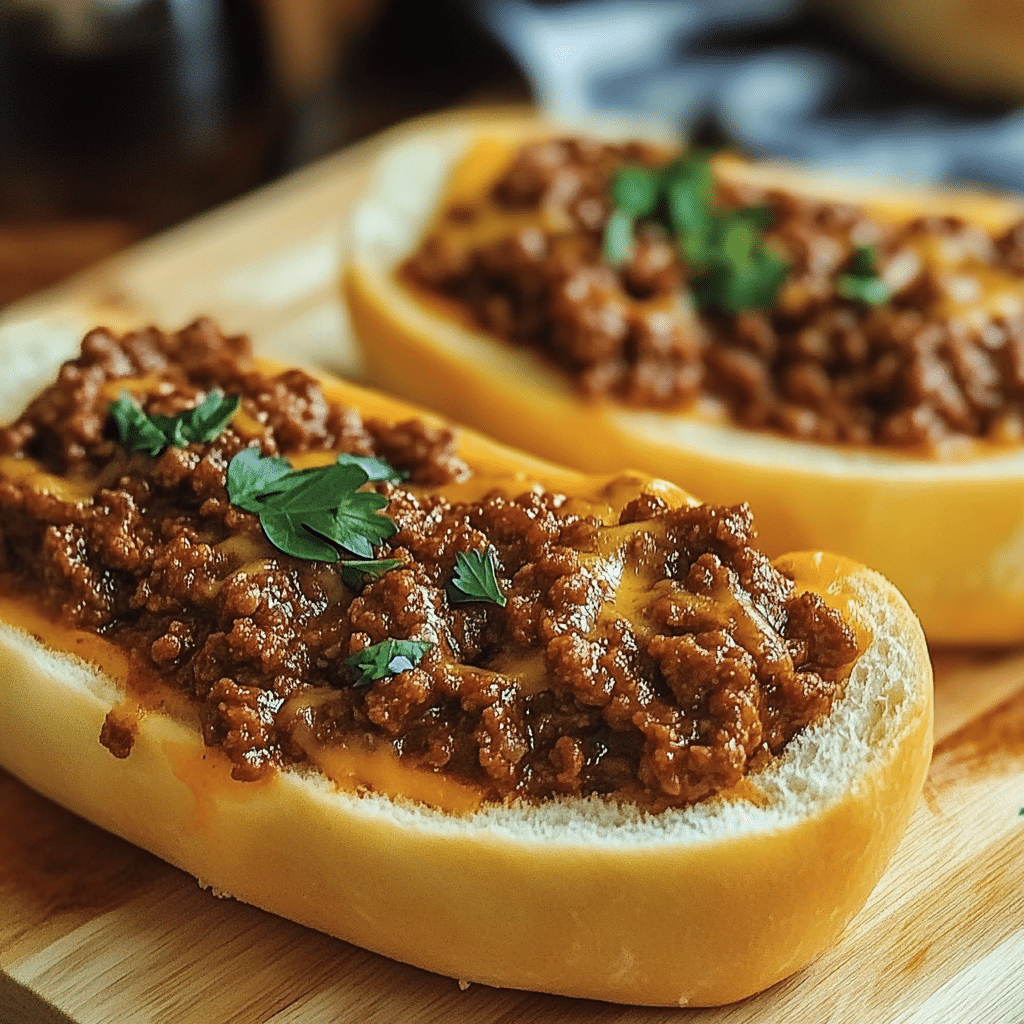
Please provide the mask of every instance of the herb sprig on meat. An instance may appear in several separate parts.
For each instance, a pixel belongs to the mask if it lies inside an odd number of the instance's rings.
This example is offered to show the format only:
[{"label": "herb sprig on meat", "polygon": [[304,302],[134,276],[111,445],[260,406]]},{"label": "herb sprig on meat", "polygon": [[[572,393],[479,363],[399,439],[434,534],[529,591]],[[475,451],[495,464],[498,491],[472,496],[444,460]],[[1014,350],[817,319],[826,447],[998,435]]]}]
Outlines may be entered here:
[{"label": "herb sprig on meat", "polygon": [[506,606],[507,600],[497,580],[497,552],[493,546],[489,546],[484,552],[473,550],[457,553],[454,576],[446,589],[449,600],[456,603],[479,601],[496,604],[501,607]]},{"label": "herb sprig on meat", "polygon": [[208,442],[220,435],[238,408],[240,395],[226,396],[220,389],[212,388],[201,403],[172,417],[160,415],[148,416],[127,391],[122,391],[117,400],[110,405],[109,409],[122,443],[128,450],[144,452],[155,457],[169,447],[184,447],[190,444]]},{"label": "herb sprig on meat", "polygon": [[874,247],[867,245],[855,246],[847,271],[836,280],[835,292],[842,297],[869,306],[883,305],[892,297],[889,288],[879,274]]},{"label": "herb sprig on meat", "polygon": [[694,151],[659,169],[632,164],[623,165],[613,176],[610,187],[613,209],[605,228],[602,254],[612,266],[621,266],[631,258],[636,223],[646,220],[662,224],[671,232],[688,269],[693,297],[699,307],[713,307],[732,314],[750,308],[770,308],[788,271],[786,262],[765,243],[761,234],[772,223],[773,212],[765,206],[720,211],[715,204],[710,154]]},{"label": "herb sprig on meat", "polygon": [[356,669],[360,675],[353,685],[359,687],[371,685],[374,681],[392,676],[416,667],[433,644],[426,641],[388,639],[370,646],[345,659],[345,664]]},{"label": "herb sprig on meat", "polygon": [[[373,560],[373,547],[394,534],[397,528],[394,522],[379,512],[389,503],[383,495],[360,489],[372,479],[364,461],[342,453],[331,465],[295,471],[284,458],[262,455],[256,448],[247,448],[235,455],[228,466],[227,483],[229,497],[232,503],[258,516],[267,538],[284,553],[300,558],[334,563],[341,559],[341,550],[366,560]],[[374,479],[394,479],[397,473],[383,460],[373,460]],[[378,561],[372,568],[365,564],[361,567],[371,574],[381,567]]]}]

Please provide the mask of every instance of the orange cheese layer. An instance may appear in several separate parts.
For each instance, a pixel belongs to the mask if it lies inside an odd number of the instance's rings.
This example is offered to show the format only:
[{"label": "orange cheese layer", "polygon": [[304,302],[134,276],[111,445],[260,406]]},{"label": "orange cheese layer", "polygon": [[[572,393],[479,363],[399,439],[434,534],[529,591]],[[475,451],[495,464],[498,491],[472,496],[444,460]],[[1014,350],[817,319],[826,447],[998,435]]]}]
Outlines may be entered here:
[{"label": "orange cheese layer", "polygon": [[113,482],[113,477],[72,479],[48,473],[33,459],[4,455],[0,459],[0,475],[11,480],[22,482],[36,492],[50,495],[63,502],[72,503],[86,502],[92,498],[99,488]]},{"label": "orange cheese layer", "polygon": [[[328,748],[316,742],[310,731],[300,732],[297,737],[312,763],[339,788],[351,791],[372,790],[393,797],[405,796],[456,813],[470,811],[480,804],[480,795],[475,789],[403,763],[391,749],[364,747]],[[131,698],[117,708],[138,717],[154,709],[188,714],[186,698],[152,678],[140,681],[129,654],[98,634],[53,623],[30,599],[0,593],[0,620],[27,632],[51,650],[73,655],[96,667]],[[189,787],[195,798],[197,826],[211,813],[213,796],[227,788],[260,784],[235,782],[230,775],[230,760],[219,750],[211,747],[198,756],[193,748],[168,751],[176,776]]]},{"label": "orange cheese layer", "polygon": [[102,637],[92,632],[59,625],[53,622],[30,600],[0,592],[0,618],[6,623],[22,630],[34,637],[48,648],[73,655],[96,667],[122,687],[126,688],[129,676],[129,655]]}]

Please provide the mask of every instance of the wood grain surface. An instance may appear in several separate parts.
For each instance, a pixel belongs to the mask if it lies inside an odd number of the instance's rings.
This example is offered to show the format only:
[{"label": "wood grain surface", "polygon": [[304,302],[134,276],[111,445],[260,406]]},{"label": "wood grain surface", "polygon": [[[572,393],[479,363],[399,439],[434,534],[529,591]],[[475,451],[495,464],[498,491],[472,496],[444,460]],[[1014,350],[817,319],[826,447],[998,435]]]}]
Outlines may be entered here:
[{"label": "wood grain surface", "polygon": [[[834,948],[802,973],[743,1003],[712,1010],[640,1009],[470,986],[399,964],[200,889],[194,879],[55,806],[0,771],[0,1024],[151,1022],[448,1022],[492,1024],[566,1022],[710,1024],[853,1024],[1024,1024],[1024,650],[992,652],[936,652],[936,748],[925,792],[898,853],[868,903]],[[377,138],[118,257],[68,284],[13,307],[0,320],[0,352],[7,332],[30,329],[79,335],[99,321],[118,326],[144,321],[175,328],[201,312],[216,316],[228,330],[248,330],[263,353],[359,377],[359,368],[336,291],[345,215],[382,140]]]}]

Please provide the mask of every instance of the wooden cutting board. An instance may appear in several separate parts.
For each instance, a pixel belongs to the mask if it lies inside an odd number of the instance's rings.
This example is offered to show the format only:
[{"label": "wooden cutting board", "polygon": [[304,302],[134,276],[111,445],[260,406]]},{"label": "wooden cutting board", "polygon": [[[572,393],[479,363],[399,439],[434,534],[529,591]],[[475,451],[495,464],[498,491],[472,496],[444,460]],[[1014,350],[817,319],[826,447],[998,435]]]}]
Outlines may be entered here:
[{"label": "wooden cutting board", "polygon": [[[0,1024],[159,1022],[479,1022],[489,1024],[572,1022],[708,1024],[822,1024],[826,1022],[1024,1024],[1024,650],[997,652],[936,652],[936,751],[925,791],[899,852],[866,906],[834,948],[797,976],[738,1005],[706,1011],[638,1009],[470,986],[407,967],[202,890],[192,878],[67,813],[0,771]],[[0,321],[0,346],[29,330],[76,337],[96,323],[156,322],[172,328],[203,312],[216,316],[228,330],[248,330],[266,355],[360,376],[336,290],[345,215],[386,135],[359,146],[131,251],[62,287],[15,306]]]}]

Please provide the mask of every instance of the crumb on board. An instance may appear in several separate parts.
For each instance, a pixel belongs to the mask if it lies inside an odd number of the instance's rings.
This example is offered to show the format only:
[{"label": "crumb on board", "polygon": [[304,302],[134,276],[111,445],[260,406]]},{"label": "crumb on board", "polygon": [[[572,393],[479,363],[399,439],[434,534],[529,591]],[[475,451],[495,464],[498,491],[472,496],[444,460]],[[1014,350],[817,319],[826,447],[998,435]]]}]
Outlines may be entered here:
[{"label": "crumb on board", "polygon": [[197,878],[197,882],[200,888],[209,892],[218,899],[234,899],[232,894],[211,884],[201,879]]}]

